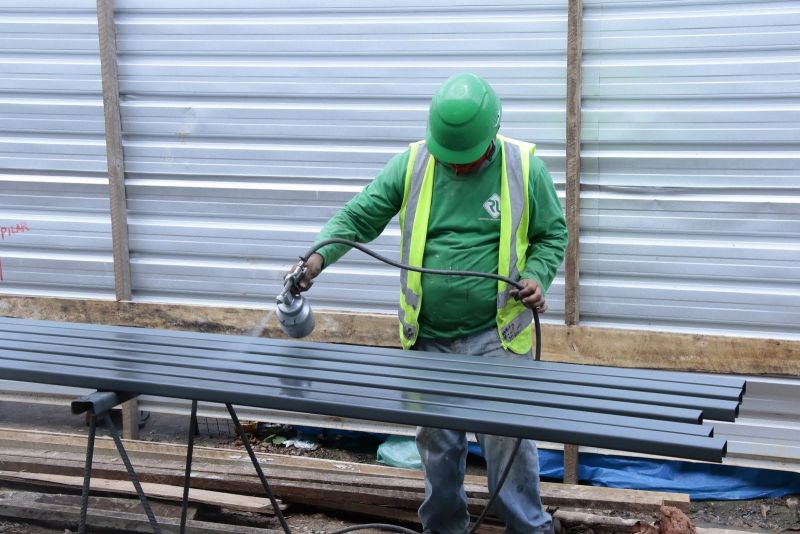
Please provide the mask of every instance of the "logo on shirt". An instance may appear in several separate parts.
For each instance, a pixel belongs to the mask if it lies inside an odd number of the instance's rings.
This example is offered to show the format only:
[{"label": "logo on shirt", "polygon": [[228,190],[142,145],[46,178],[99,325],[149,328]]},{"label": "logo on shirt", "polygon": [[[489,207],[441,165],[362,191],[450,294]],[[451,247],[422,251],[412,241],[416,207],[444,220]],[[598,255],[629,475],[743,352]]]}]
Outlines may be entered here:
[{"label": "logo on shirt", "polygon": [[494,219],[498,219],[500,216],[500,198],[498,194],[494,193],[483,203],[483,207],[490,216]]}]

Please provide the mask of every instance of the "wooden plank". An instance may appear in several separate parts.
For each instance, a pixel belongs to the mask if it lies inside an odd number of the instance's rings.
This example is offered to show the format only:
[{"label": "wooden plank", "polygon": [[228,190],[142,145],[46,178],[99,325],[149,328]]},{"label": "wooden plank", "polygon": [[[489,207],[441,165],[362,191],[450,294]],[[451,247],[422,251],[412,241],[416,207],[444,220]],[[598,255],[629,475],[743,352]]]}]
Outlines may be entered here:
[{"label": "wooden plank", "polygon": [[566,217],[569,239],[564,262],[565,276],[565,323],[570,326],[579,324],[580,306],[579,263],[580,219],[581,129],[581,95],[582,83],[581,79],[582,57],[582,0],[569,0],[568,8],[566,125],[566,183],[565,187],[566,205]]},{"label": "wooden plank", "polygon": [[[738,374],[800,376],[800,340],[751,338],[618,329],[543,324],[543,359],[570,363]],[[178,305],[99,301],[93,300],[0,296],[0,315],[11,317],[56,320],[232,334],[244,334],[263,317],[263,312],[255,310]],[[318,327],[308,339],[314,341],[363,344],[392,347],[398,347],[396,316],[320,311],[314,312]],[[284,338],[274,317],[266,327],[265,337]]]},{"label": "wooden plank", "polygon": [[[30,506],[42,504],[51,504],[67,506],[76,508],[80,507],[81,496],[75,493],[71,494],[31,492],[13,489],[9,490],[0,489],[0,500],[11,501],[20,503],[26,503]],[[109,511],[116,511],[134,513],[141,513],[141,503],[137,498],[107,497],[89,496],[89,508],[96,512]],[[154,501],[149,504],[157,518],[180,518],[181,506],[177,504]],[[195,519],[198,511],[198,505],[191,502],[187,508],[187,519]]]},{"label": "wooden plank", "polygon": [[105,134],[109,187],[116,298],[120,301],[130,301],[132,292],[127,221],[127,208],[120,108],[116,41],[113,0],[97,0],[97,11],[101,72],[105,122]]},{"label": "wooden plank", "polygon": [[[262,466],[267,469],[271,465],[278,465],[282,468],[296,468],[317,471],[417,479],[422,480],[422,471],[369,464],[361,464],[343,461],[257,452],[256,454]],[[25,431],[0,427],[0,443],[7,448],[16,443],[18,447],[32,449],[86,451],[86,437],[80,435],[39,431]],[[181,444],[126,440],[124,444],[131,458],[138,458],[138,455],[156,457],[171,456],[183,462],[186,456],[186,446]],[[215,448],[195,446],[193,453],[194,462],[205,460],[223,462],[227,465],[238,463],[249,469],[254,469],[245,450]],[[95,455],[107,450],[116,455],[116,448],[112,439],[105,437],[97,437],[95,445]]]},{"label": "wooden plank", "polygon": [[[275,483],[288,482],[320,482],[333,485],[354,486],[361,488],[390,488],[422,493],[425,488],[421,479],[369,476],[326,471],[322,472],[276,466],[261,468],[266,477]],[[0,453],[0,470],[33,472],[68,475],[83,475],[84,455],[78,452],[49,451],[38,455],[28,450],[1,448]],[[208,489],[221,489],[225,485],[221,483],[212,487],[201,484],[204,476],[212,481],[225,479],[229,483],[235,476],[239,481],[245,476],[248,484],[243,493],[264,493],[252,465],[221,464],[193,461],[193,486]],[[183,463],[178,461],[131,457],[141,480],[172,485],[183,485]],[[95,454],[93,461],[93,476],[110,479],[127,480],[127,473],[116,456]],[[478,482],[466,484],[468,493],[485,494],[485,478],[478,478]],[[232,484],[228,491],[233,492]]]},{"label": "wooden plank", "polygon": [[136,397],[123,403],[121,407],[122,409],[122,417],[123,421],[122,436],[125,439],[139,439],[139,414],[138,399]]},{"label": "wooden plank", "polygon": [[[636,525],[641,519],[604,516],[585,512],[559,510],[553,515],[559,519],[564,527],[583,527],[577,532],[582,532],[586,531],[586,526],[595,527],[594,531],[619,533],[632,532]],[[652,517],[647,517],[644,521],[652,520]]]},{"label": "wooden plank", "polygon": [[[275,492],[287,500],[304,495],[303,490],[312,483],[321,484],[313,488],[315,497],[332,499],[335,494],[345,500],[363,495],[370,503],[392,505],[390,494],[382,493],[383,489],[398,489],[413,507],[417,505],[424,489],[420,471],[354,464],[351,470],[349,463],[305,458],[299,467],[298,457],[271,455],[273,460],[261,464]],[[541,488],[543,501],[548,505],[578,507],[612,508],[636,510],[658,510],[664,503],[687,511],[691,505],[688,495],[682,494],[560,484],[543,482]],[[70,437],[35,433],[26,447],[20,433],[0,429],[0,465],[10,469],[48,470],[53,473],[79,475],[82,471],[82,447],[73,447],[67,451],[53,450],[60,445],[48,444],[43,438],[51,438],[56,443]],[[209,449],[215,453],[212,458],[195,458],[193,465],[194,487],[260,494],[262,489],[249,462],[242,462],[240,451]],[[147,447],[163,451],[165,443],[133,442],[139,451],[128,451],[142,479],[178,485],[182,483],[182,472],[185,447],[168,445],[169,455],[147,454]],[[117,470],[119,478],[125,479],[126,475],[113,450],[97,446],[94,465],[96,473],[100,469]],[[470,475],[465,477],[465,488],[470,498],[487,499],[488,495],[485,477]],[[359,467],[376,467],[374,473],[357,473]],[[6,439],[16,434],[19,441]],[[111,476],[107,471],[102,476]]]},{"label": "wooden plank", "polygon": [[564,467],[563,482],[566,484],[578,484],[579,456],[579,445],[565,444],[563,453],[564,463]]},{"label": "wooden plank", "polygon": [[[371,485],[368,477],[377,479],[374,485],[387,484],[403,488],[421,487],[422,471],[331,460],[274,454],[256,453],[265,474],[280,476],[283,471],[289,479],[294,476],[332,480],[349,477],[359,485]],[[37,432],[0,428],[0,450],[9,456],[15,450],[41,458],[51,454],[57,454],[59,449],[78,454],[71,458],[79,462],[85,450],[85,436],[36,431]],[[231,473],[251,476],[254,472],[245,451],[231,449],[195,447],[194,452],[193,471],[205,470],[211,473]],[[182,469],[186,453],[186,445],[140,441],[127,441],[125,447],[136,465],[171,465],[165,462],[173,461],[172,468]],[[690,500],[684,493],[650,492],[586,486],[575,486],[584,492],[589,491],[609,495],[608,499],[625,500],[628,492],[654,497],[653,505],[657,503],[656,497],[679,507],[687,506]],[[96,439],[95,454],[96,461],[102,461],[105,454],[110,463],[119,463],[112,439],[100,437]],[[482,476],[465,475],[466,488],[486,487],[486,478]],[[542,482],[542,487],[545,494],[551,489],[564,488],[563,484]]]},{"label": "wooden plank", "polygon": [[[657,511],[662,504],[676,507],[687,512],[691,506],[689,495],[676,493],[656,492],[615,488],[602,488],[591,486],[550,483],[541,483],[541,490],[544,503],[551,506],[574,508],[599,509],[614,509],[636,511]],[[544,496],[547,495],[546,503]],[[658,502],[663,503],[656,506]]]},{"label": "wooden plank", "polygon": [[[271,503],[265,498],[246,496],[192,488],[189,494],[189,501],[204,504],[208,504],[241,511],[266,514],[273,514]],[[83,483],[83,477],[51,474],[14,471],[0,471],[0,479],[9,481],[34,484],[39,483],[64,487],[81,488]],[[142,487],[147,497],[176,501],[182,501],[183,487],[162,484],[143,482]],[[91,490],[111,493],[136,495],[136,491],[130,481],[113,480],[94,478],[91,481]]]},{"label": "wooden plank", "polygon": [[[39,493],[14,491],[12,492],[0,492],[0,516],[10,518],[55,524],[62,528],[66,526],[76,529],[79,522],[80,510],[75,503],[67,503],[47,502]],[[122,530],[128,532],[153,532],[148,520],[144,514],[121,510],[96,509],[91,497],[87,517],[87,524],[94,531]],[[248,534],[279,534],[279,531],[235,525],[218,524],[190,519],[187,523],[186,534],[216,534],[225,533]],[[156,520],[164,533],[176,534],[180,532],[180,518],[158,516]]]},{"label": "wooden plank", "polygon": [[[45,504],[52,504],[79,507],[81,496],[76,494],[42,493],[13,490],[0,490],[0,498],[4,498],[11,494],[13,499],[22,502],[26,502],[32,505]],[[89,496],[89,507],[97,511],[109,510],[136,513],[141,512],[141,503],[137,498],[109,497]],[[151,507],[156,517],[168,517],[179,518],[181,511],[180,505],[156,501],[152,501]],[[187,509],[187,519],[195,519],[198,509],[198,505],[190,503]]]}]

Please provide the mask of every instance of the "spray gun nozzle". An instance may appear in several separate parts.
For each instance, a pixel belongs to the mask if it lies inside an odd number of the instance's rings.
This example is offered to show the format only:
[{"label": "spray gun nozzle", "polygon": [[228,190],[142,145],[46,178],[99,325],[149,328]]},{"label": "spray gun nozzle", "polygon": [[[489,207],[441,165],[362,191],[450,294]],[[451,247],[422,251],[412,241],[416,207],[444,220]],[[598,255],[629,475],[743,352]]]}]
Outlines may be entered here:
[{"label": "spray gun nozzle", "polygon": [[305,275],[306,268],[302,259],[285,278],[283,289],[276,298],[277,304],[277,315],[283,332],[288,336],[294,338],[300,338],[305,337],[311,333],[316,325],[309,303],[300,292],[300,282]]}]

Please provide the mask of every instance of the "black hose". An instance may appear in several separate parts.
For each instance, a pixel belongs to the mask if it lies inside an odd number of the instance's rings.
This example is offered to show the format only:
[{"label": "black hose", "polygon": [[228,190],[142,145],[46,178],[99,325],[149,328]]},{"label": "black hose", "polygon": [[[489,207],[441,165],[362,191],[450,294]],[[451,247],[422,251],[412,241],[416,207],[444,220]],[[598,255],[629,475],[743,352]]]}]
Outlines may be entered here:
[{"label": "black hose", "polygon": [[495,501],[499,495],[499,493],[505,482],[521,445],[522,443],[522,438],[518,438],[514,446],[511,456],[500,477],[497,485],[481,514],[477,519],[474,525],[468,534],[474,534],[483,522]]},{"label": "black hose", "polygon": [[[406,270],[428,274],[451,276],[466,276],[486,278],[502,281],[520,290],[524,288],[520,283],[507,277],[493,273],[474,271],[446,270],[425,268],[412,266],[392,260],[373,251],[362,244],[351,240],[340,238],[329,238],[313,245],[305,255],[300,257],[301,262],[306,263],[311,255],[323,247],[332,244],[342,244],[355,248],[376,259],[402,270]],[[536,338],[534,359],[539,362],[541,355],[541,331],[540,322],[537,310],[531,309],[534,317],[535,339]]]},{"label": "black hose", "polygon": [[418,532],[404,527],[394,525],[375,523],[371,524],[366,524],[347,527],[327,533],[328,534],[342,534],[359,530],[374,529],[386,530],[394,532],[399,532],[405,534],[419,534]]},{"label": "black hose", "polygon": [[[504,282],[520,290],[524,288],[519,282],[497,274],[473,271],[445,270],[424,268],[412,266],[392,260],[373,251],[361,244],[354,241],[340,238],[329,238],[313,245],[306,255],[299,258],[305,264],[313,253],[325,246],[331,244],[343,244],[357,249],[372,257],[402,270],[406,270],[429,274],[451,276],[468,276],[495,279]],[[506,480],[522,442],[522,438],[518,438],[511,455],[486,506],[468,534],[474,534],[482,523],[498,496]],[[539,361],[541,357],[541,329],[539,316],[537,310],[531,309],[534,318],[535,346],[534,360]],[[386,525],[376,524],[374,525],[364,525],[335,531],[329,534],[341,534],[365,528],[399,529],[395,532],[415,532],[408,529]]]},{"label": "black hose", "polygon": [[507,283],[518,289],[523,289],[523,286],[510,278],[495,274],[476,271],[464,271],[432,269],[412,266],[397,262],[379,254],[371,250],[362,244],[350,240],[339,238],[330,238],[315,244],[305,255],[300,257],[303,262],[307,262],[311,255],[321,248],[330,244],[343,244],[357,249],[374,258],[403,270],[408,270],[428,274],[456,276],[469,276],[496,279]]}]

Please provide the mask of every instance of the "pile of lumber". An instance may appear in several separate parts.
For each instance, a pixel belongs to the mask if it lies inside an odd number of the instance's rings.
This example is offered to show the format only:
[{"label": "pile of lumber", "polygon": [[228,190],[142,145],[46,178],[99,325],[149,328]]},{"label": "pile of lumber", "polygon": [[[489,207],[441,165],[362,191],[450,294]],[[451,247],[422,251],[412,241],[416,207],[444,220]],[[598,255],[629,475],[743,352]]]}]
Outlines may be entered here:
[{"label": "pile of lumber", "polygon": [[[344,511],[392,523],[417,523],[416,511],[423,499],[424,485],[420,471],[303,457],[258,453],[259,460],[272,489],[283,507],[294,503],[312,506],[321,510]],[[84,436],[0,429],[0,480],[65,487],[80,488],[84,469],[86,440]],[[245,450],[194,447],[190,501],[199,505],[208,504],[230,509],[267,514],[274,514]],[[548,483],[542,483],[543,504],[560,508],[609,509],[656,513],[663,505],[688,510],[690,503],[687,495]],[[171,501],[181,501],[186,448],[182,445],[126,440],[126,449],[149,497]],[[93,467],[93,489],[107,493],[133,493],[133,488],[112,440],[98,437],[95,447]],[[465,484],[471,511],[478,514],[487,503],[488,495],[485,477],[467,476]],[[483,532],[502,531],[489,526]],[[4,513],[1,499],[0,514]]]}]

